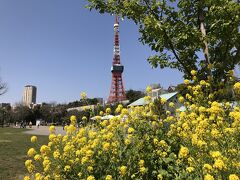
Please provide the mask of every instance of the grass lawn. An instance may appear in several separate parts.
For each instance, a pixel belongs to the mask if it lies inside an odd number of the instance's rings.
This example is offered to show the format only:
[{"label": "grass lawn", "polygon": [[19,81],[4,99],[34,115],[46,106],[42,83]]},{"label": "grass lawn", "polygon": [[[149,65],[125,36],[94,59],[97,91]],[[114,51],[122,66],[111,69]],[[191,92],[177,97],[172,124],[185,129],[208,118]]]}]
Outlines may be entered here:
[{"label": "grass lawn", "polygon": [[[23,179],[24,176],[27,172],[24,163],[27,158],[26,154],[29,148],[34,146],[30,141],[30,139],[32,135],[22,133],[27,129],[7,128],[0,128],[0,180],[18,180]],[[38,143],[42,145],[42,144],[46,144],[48,140],[48,136],[37,136],[38,138]]]}]

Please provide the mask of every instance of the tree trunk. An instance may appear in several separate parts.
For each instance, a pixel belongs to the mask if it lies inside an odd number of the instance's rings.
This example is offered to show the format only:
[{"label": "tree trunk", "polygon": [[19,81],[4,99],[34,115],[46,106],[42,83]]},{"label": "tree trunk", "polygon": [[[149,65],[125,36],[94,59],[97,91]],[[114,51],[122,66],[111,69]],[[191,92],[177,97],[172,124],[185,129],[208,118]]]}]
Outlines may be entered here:
[{"label": "tree trunk", "polygon": [[204,19],[203,10],[200,10],[199,15],[200,26],[200,30],[204,39],[203,43],[204,43],[203,51],[207,65],[210,64],[209,53],[208,47],[208,43],[206,39],[206,31],[204,23]]}]

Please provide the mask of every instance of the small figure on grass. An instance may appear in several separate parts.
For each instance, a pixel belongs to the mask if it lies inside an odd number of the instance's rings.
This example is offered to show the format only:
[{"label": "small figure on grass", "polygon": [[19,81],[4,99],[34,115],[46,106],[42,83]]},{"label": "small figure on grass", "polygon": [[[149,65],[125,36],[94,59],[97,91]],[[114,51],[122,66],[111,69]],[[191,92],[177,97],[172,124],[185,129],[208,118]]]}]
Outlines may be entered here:
[{"label": "small figure on grass", "polygon": [[32,122],[30,120],[29,124],[29,128],[32,128]]}]

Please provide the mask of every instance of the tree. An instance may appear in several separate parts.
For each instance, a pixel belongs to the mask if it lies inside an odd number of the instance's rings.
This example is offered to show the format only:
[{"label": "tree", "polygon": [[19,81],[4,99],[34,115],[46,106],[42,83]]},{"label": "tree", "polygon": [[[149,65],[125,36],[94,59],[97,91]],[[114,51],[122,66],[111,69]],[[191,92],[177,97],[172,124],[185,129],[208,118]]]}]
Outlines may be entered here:
[{"label": "tree", "polygon": [[10,105],[6,105],[8,106],[0,107],[0,126],[1,124],[3,128],[4,124],[8,124],[9,125],[11,123],[13,123],[12,112],[11,114],[12,110],[11,112],[11,107]]},{"label": "tree", "polygon": [[183,73],[185,78],[191,77],[191,70],[197,70],[199,79],[207,79],[210,75],[214,81],[219,82],[226,79],[226,72],[233,70],[240,61],[240,5],[239,1],[233,0],[145,0],[89,0],[88,8],[97,10],[101,13],[107,13],[114,14],[131,19],[139,26],[140,40],[143,44],[148,44],[156,54],[148,59],[149,63],[154,67],[166,68],[164,67],[176,68]]},{"label": "tree", "polygon": [[35,125],[35,117],[33,112],[32,109],[28,108],[30,107],[24,106],[21,104],[17,104],[17,105],[12,113],[13,121],[16,122],[24,121],[25,122],[28,124],[31,120]]},{"label": "tree", "polygon": [[126,91],[126,97],[129,101],[129,103],[131,103],[135,101],[140,98],[144,97],[144,93],[142,91],[138,91],[130,89],[131,90]]},{"label": "tree", "polygon": [[3,82],[2,81],[0,77],[0,95],[2,95],[7,92],[7,84]]},{"label": "tree", "polygon": [[51,123],[62,124],[62,118],[67,115],[66,109],[67,105],[61,104],[49,103],[51,104],[44,103],[40,108],[39,106],[39,110],[34,111],[38,113],[39,111],[39,116],[46,122]]},{"label": "tree", "polygon": [[46,122],[47,122],[51,120],[51,105],[46,103],[43,103],[39,110],[40,114],[40,118]]},{"label": "tree", "polygon": [[78,101],[69,102],[67,106],[69,108],[82,106],[91,105],[97,105],[98,103],[98,99],[96,98],[88,98],[84,99],[81,99]]}]

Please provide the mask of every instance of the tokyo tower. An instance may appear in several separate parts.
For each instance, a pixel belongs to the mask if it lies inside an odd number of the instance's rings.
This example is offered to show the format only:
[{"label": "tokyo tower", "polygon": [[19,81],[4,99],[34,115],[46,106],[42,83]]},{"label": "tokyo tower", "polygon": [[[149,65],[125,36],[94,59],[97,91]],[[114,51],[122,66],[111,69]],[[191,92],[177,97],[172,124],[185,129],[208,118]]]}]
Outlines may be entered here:
[{"label": "tokyo tower", "polygon": [[111,69],[112,75],[112,80],[110,90],[110,94],[108,99],[108,103],[115,103],[120,102],[126,100],[126,97],[123,83],[122,74],[124,70],[124,66],[121,64],[120,59],[120,52],[119,33],[119,20],[117,16],[116,15],[114,26],[114,49],[113,60]]}]

